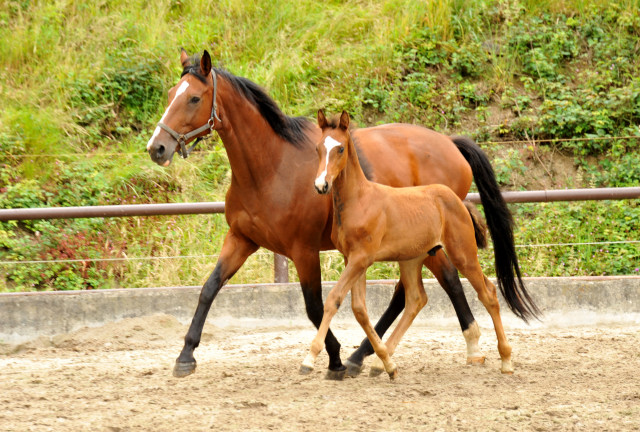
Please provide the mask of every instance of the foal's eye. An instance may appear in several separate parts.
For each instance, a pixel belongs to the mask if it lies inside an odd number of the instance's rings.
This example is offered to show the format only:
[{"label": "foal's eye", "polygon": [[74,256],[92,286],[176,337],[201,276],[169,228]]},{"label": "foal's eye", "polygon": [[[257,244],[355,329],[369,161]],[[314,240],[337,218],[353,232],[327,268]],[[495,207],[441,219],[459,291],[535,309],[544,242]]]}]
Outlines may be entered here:
[{"label": "foal's eye", "polygon": [[195,104],[199,102],[200,101],[200,97],[194,96],[190,98],[189,102],[193,104]]},{"label": "foal's eye", "polygon": [[344,147],[339,147],[338,149],[338,153],[341,154],[344,152]]}]

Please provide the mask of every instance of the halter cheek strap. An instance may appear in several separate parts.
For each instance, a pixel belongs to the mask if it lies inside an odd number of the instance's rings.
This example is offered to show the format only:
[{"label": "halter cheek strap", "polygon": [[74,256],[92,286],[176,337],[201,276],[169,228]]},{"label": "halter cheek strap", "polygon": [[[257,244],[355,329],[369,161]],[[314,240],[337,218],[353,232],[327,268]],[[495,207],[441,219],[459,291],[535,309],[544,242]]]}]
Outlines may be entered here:
[{"label": "halter cheek strap", "polygon": [[213,97],[211,113],[209,120],[202,126],[185,134],[180,134],[162,122],[158,122],[157,126],[161,128],[171,135],[177,141],[180,146],[179,152],[185,160],[198,143],[204,137],[198,137],[190,147],[186,148],[186,143],[192,138],[206,131],[210,134],[214,127],[215,121],[221,121],[217,114],[217,79],[215,71],[212,68],[211,72],[213,81]]}]

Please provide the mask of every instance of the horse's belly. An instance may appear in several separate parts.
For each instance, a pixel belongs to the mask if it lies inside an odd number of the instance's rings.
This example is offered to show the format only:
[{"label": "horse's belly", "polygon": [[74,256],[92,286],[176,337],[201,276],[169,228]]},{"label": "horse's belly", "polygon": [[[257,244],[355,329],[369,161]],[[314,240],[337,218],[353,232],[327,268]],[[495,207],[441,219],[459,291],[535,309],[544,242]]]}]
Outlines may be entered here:
[{"label": "horse's belly", "polygon": [[376,253],[375,261],[404,261],[427,255],[430,251],[439,246],[442,246],[440,242],[428,239],[420,238],[415,238],[410,240],[400,240],[384,246]]}]

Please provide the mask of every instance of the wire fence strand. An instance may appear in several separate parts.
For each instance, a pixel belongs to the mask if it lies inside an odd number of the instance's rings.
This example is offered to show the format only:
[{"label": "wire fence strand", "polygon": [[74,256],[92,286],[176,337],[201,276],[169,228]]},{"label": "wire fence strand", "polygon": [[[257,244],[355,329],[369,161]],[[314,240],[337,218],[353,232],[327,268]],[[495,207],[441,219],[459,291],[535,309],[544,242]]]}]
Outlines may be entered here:
[{"label": "wire fence strand", "polygon": [[[218,258],[220,254],[211,254],[207,255],[187,255],[165,256],[131,257],[105,258],[69,259],[55,260],[10,260],[0,261],[0,265],[4,266],[11,265],[45,264],[68,263],[111,262],[134,261],[149,261],[164,260]],[[572,246],[600,246],[616,244],[639,244],[640,240],[624,240],[622,241],[586,242],[566,243],[546,243],[536,244],[514,245],[517,248],[563,247]],[[272,252],[257,252],[251,256],[272,256]],[[341,254],[336,250],[334,251],[324,251],[320,254]]]},{"label": "wire fence strand", "polygon": [[[481,145],[507,144],[512,145],[517,144],[548,143],[574,142],[595,141],[625,140],[640,139],[640,135],[627,135],[625,136],[605,136],[589,137],[567,138],[546,138],[542,139],[532,138],[528,140],[483,141],[476,142]],[[118,152],[96,153],[79,153],[33,154],[15,154],[5,153],[1,157],[10,158],[41,158],[45,157],[50,158],[78,158],[95,156],[100,157],[132,156],[136,157],[149,155],[145,150],[138,152]],[[206,154],[215,152],[215,150],[198,150],[192,154]]]}]

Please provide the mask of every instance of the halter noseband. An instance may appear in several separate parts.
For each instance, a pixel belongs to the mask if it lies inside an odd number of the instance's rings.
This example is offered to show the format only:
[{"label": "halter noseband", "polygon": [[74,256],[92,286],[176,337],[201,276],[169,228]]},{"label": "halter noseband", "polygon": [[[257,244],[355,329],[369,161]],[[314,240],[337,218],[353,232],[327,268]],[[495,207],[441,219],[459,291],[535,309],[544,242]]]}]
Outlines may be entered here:
[{"label": "halter noseband", "polygon": [[217,92],[217,80],[215,71],[212,68],[211,72],[213,80],[213,95],[211,115],[206,124],[186,134],[180,134],[162,122],[160,122],[156,125],[161,128],[171,135],[177,141],[180,146],[179,152],[185,160],[198,143],[204,137],[198,137],[192,145],[188,148],[186,147],[186,143],[195,136],[203,132],[207,131],[210,133],[213,129],[215,120],[221,121],[217,114],[217,104],[216,100]]}]

